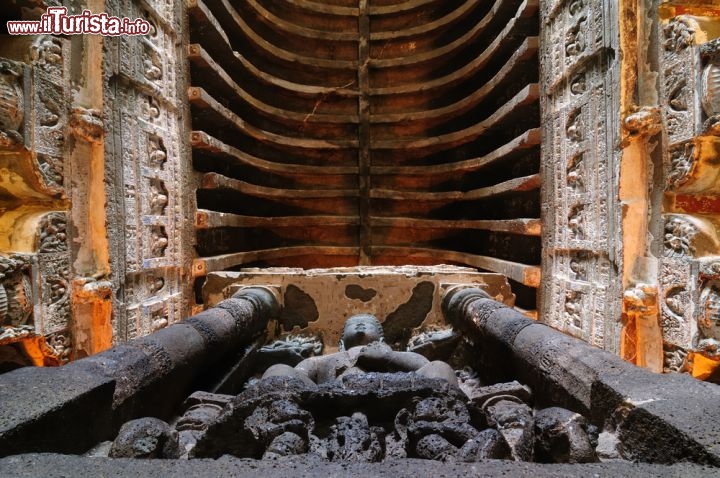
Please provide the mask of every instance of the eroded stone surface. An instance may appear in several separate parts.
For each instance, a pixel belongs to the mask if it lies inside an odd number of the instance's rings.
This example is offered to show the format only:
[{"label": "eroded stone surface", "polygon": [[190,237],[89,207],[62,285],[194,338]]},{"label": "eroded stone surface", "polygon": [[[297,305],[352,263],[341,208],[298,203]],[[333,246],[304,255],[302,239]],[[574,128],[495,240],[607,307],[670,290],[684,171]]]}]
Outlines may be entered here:
[{"label": "eroded stone surface", "polygon": [[129,421],[122,426],[109,452],[109,456],[113,458],[178,458],[181,454],[180,444],[178,438],[178,433],[165,422],[155,418],[148,417]]}]

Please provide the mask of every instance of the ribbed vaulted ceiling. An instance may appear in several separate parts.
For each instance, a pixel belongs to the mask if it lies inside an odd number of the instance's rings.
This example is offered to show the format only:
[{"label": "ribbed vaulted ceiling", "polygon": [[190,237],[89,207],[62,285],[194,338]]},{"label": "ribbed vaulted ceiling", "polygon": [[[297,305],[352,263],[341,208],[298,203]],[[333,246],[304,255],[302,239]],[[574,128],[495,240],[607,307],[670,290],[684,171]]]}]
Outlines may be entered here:
[{"label": "ribbed vaulted ceiling", "polygon": [[201,277],[209,271],[252,266],[326,267],[365,264],[464,264],[505,274],[512,280],[521,306],[534,308],[534,291],[539,281],[540,242],[537,0],[460,1],[434,0],[189,0],[191,86],[188,92],[193,118],[191,138],[194,165],[198,174],[197,251],[194,274]]}]

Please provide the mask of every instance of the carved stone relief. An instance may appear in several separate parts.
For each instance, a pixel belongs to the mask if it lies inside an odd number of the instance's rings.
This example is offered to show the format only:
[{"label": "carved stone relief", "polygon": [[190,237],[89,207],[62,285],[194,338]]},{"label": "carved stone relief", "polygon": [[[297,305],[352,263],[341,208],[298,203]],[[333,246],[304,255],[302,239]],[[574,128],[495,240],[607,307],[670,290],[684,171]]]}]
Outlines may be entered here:
[{"label": "carved stone relief", "polygon": [[[9,166],[10,182],[9,196],[0,197],[0,217],[6,213],[25,218],[19,228],[25,228],[27,235],[9,243],[9,249],[0,251],[0,335],[4,340],[19,341],[25,337],[36,341],[39,334],[49,341],[54,334],[63,334],[63,361],[72,354],[72,339],[67,331],[70,325],[70,281],[72,277],[68,231],[68,216],[63,203],[70,195],[67,188],[65,157],[67,153],[68,120],[71,100],[69,75],[70,43],[67,39],[42,35],[17,42],[23,48],[7,49],[18,56],[14,60],[0,59],[0,155]],[[54,353],[41,339],[36,348],[50,355]],[[21,208],[27,208],[33,214],[23,214]]]},{"label": "carved stone relief", "polygon": [[30,257],[18,255],[11,256],[0,256],[0,326],[15,328],[33,324],[33,303],[34,303],[31,278],[31,268]]},{"label": "carved stone relief", "polygon": [[23,65],[18,62],[14,62],[10,60],[0,60],[0,142],[9,144],[18,144],[22,143],[21,133],[24,117],[24,94],[22,85]]},{"label": "carved stone relief", "polygon": [[121,271],[115,280],[118,293],[114,300],[119,311],[114,320],[114,333],[118,340],[128,339],[154,331],[186,316],[191,292],[182,273],[190,259],[188,220],[188,206],[192,200],[187,193],[188,172],[191,166],[184,153],[184,123],[179,92],[184,91],[182,77],[178,77],[176,71],[182,71],[178,48],[180,31],[175,16],[179,11],[178,2],[173,0],[148,4],[110,0],[105,9],[118,17],[143,18],[151,23],[151,34],[135,37],[123,36],[111,40],[118,56],[108,55],[105,60],[107,70],[116,72],[115,76],[109,78],[105,90],[108,111],[120,111],[120,122],[111,126],[112,132],[126,146],[119,150],[106,143],[107,152],[122,166],[121,171],[107,170],[107,175],[114,184],[112,193],[120,205],[114,217],[119,240],[112,244],[119,257],[113,261],[112,268]]},{"label": "carved stone relief", "polygon": [[543,283],[540,318],[549,324],[608,350],[618,350],[618,326],[601,317],[620,317],[620,303],[611,297],[619,297],[617,271],[610,259],[617,253],[613,234],[614,226],[613,180],[616,166],[609,146],[617,143],[608,129],[608,112],[616,107],[617,67],[608,55],[611,49],[617,49],[617,37],[610,35],[608,25],[617,25],[608,2],[589,2],[579,0],[566,2],[540,2],[541,36],[541,83],[545,91],[541,96],[542,124],[544,129],[541,161],[543,216]]},{"label": "carved stone relief", "polygon": [[693,142],[685,142],[670,148],[670,168],[667,177],[667,185],[675,190],[687,181],[696,163],[696,149]]},{"label": "carved stone relief", "polygon": [[698,233],[697,227],[682,217],[676,216],[670,216],[665,224],[664,242],[665,248],[664,256],[671,258],[677,258],[690,257],[694,255],[696,250],[693,240]]}]

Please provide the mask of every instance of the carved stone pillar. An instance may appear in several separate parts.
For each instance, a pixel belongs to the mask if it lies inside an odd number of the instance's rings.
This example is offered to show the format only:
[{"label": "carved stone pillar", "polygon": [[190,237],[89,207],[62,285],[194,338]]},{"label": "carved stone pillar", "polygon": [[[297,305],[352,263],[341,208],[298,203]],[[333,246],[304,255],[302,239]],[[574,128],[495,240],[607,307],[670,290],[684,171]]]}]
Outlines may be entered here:
[{"label": "carved stone pillar", "polygon": [[191,165],[186,149],[187,129],[184,122],[189,120],[179,93],[185,89],[185,59],[181,52],[182,30],[181,1],[140,2],[125,0],[107,0],[105,4],[107,14],[148,20],[153,27],[148,35],[107,38],[104,68],[108,74],[104,89],[106,99],[104,116],[112,118],[106,138],[106,177],[110,187],[108,191],[111,262],[115,295],[114,341],[122,341],[144,335],[185,317],[189,311],[192,294],[188,274],[191,255],[191,232],[194,197],[189,184]]},{"label": "carved stone pillar", "polygon": [[554,327],[610,350],[618,350],[618,322],[604,318],[620,317],[619,248],[618,234],[620,214],[615,179],[620,168],[614,146],[619,141],[618,116],[620,100],[616,86],[619,81],[619,66],[613,54],[619,42],[617,2],[574,0],[540,2],[541,35],[541,85],[545,86],[541,98],[543,133],[541,169],[542,183],[544,253],[542,266],[541,319]]},{"label": "carved stone pillar", "polygon": [[[659,29],[660,71],[660,104],[663,110],[667,144],[664,160],[663,226],[663,255],[659,272],[661,288],[661,320],[665,352],[665,370],[670,371],[691,370],[694,375],[708,378],[709,373],[720,364],[718,353],[717,281],[720,273],[720,202],[718,182],[720,171],[717,159],[720,148],[720,41],[711,39],[718,22],[710,16],[693,16],[693,8],[676,11],[670,1],[662,11],[666,16]],[[695,362],[708,361],[703,367],[695,367],[686,358],[689,352],[696,357]]]},{"label": "carved stone pillar", "polygon": [[71,256],[68,226],[69,197],[66,181],[66,159],[70,94],[69,71],[69,41],[51,36],[9,38],[0,48],[0,60],[0,192],[0,230],[8,232],[0,235],[0,317],[0,345],[19,346],[35,365],[63,363],[72,356],[72,339],[70,319],[70,302]]}]

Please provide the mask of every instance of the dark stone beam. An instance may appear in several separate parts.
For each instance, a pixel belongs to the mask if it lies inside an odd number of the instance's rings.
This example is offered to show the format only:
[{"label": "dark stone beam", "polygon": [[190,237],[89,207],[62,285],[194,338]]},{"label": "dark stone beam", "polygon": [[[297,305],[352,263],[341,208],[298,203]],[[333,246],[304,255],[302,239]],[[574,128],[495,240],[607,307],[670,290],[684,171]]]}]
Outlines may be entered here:
[{"label": "dark stone beam", "polygon": [[696,380],[686,375],[660,375],[633,365],[612,354],[529,319],[515,310],[495,301],[479,288],[456,286],[445,294],[442,305],[445,318],[473,342],[478,362],[478,369],[486,381],[495,382],[515,379],[531,387],[539,406],[563,406],[590,417],[595,425],[616,430],[623,445],[624,458],[660,463],[687,461],[720,465],[720,431],[712,418],[720,415],[720,386]]},{"label": "dark stone beam", "polygon": [[278,315],[279,307],[277,299],[267,287],[250,287],[241,290],[232,297],[199,314],[146,336],[59,368],[26,367],[0,375],[0,456],[29,452],[82,453],[99,441],[112,438],[122,422],[142,416],[170,417],[179,405],[192,391],[193,384],[221,362],[246,347],[262,333],[269,319]]}]

